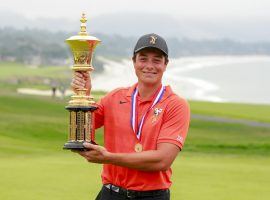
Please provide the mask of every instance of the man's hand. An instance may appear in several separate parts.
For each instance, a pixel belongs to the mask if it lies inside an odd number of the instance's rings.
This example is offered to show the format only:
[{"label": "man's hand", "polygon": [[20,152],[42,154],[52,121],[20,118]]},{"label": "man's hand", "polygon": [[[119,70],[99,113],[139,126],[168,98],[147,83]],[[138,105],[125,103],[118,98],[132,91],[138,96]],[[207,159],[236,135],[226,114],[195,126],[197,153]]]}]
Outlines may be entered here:
[{"label": "man's hand", "polygon": [[109,161],[109,157],[110,153],[105,148],[101,146],[88,143],[84,143],[83,145],[89,150],[87,151],[75,151],[77,152],[82,156],[89,162],[96,163],[108,163]]},{"label": "man's hand", "polygon": [[114,153],[107,151],[104,147],[87,143],[84,143],[84,145],[89,151],[75,151],[85,158],[89,162],[96,163],[111,164],[130,168],[145,171],[164,171],[169,169],[172,163],[176,157],[180,150],[178,146],[168,143],[161,143],[157,145],[157,150],[153,150],[143,151],[139,153],[136,152],[132,153]]},{"label": "man's hand", "polygon": [[90,77],[89,72],[76,72],[75,71],[74,76],[71,83],[71,87],[74,92],[77,93],[77,90],[83,89],[87,89],[87,90],[86,94],[89,95],[91,90],[91,81]]}]

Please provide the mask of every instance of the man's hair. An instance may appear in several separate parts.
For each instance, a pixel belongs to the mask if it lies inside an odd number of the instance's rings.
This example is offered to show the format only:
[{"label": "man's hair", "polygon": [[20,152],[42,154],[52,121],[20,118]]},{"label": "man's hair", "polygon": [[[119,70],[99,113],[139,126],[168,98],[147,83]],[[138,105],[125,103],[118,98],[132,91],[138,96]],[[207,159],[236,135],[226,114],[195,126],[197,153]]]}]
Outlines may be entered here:
[{"label": "man's hair", "polygon": [[164,55],[165,60],[165,64],[168,64],[169,60],[167,55],[163,52],[159,50],[156,48],[148,47],[150,48],[145,48],[140,51],[139,51],[135,53],[134,54],[132,58],[132,59],[135,63],[136,59],[136,57],[139,53],[143,51],[149,52],[153,52],[160,53],[163,57]]}]

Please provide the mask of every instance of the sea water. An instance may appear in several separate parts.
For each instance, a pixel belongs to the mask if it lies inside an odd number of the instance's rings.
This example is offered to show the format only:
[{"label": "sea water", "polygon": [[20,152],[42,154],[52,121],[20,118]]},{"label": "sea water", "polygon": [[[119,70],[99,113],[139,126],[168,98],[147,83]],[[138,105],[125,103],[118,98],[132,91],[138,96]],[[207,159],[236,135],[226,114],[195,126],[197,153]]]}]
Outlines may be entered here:
[{"label": "sea water", "polygon": [[[232,102],[247,103],[270,104],[270,56],[203,56],[199,57],[186,57],[174,59],[170,59],[169,64],[163,78],[163,84],[170,85],[177,94],[186,98],[194,100],[201,100],[219,102]],[[104,59],[105,63],[105,69],[103,73],[94,76],[93,85],[93,89],[109,91],[118,87],[131,85],[136,82],[136,78],[131,60],[123,60],[120,62],[111,61]]]}]

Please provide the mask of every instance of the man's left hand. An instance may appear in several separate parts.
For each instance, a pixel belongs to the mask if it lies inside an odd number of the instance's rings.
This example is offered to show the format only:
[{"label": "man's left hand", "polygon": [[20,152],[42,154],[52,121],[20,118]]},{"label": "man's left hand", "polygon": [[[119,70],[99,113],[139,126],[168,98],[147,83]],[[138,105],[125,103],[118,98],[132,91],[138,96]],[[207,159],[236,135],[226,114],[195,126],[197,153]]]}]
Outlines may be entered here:
[{"label": "man's left hand", "polygon": [[84,143],[83,146],[88,150],[84,151],[75,151],[85,158],[88,162],[97,163],[108,163],[109,153],[105,148],[101,146],[88,143]]}]

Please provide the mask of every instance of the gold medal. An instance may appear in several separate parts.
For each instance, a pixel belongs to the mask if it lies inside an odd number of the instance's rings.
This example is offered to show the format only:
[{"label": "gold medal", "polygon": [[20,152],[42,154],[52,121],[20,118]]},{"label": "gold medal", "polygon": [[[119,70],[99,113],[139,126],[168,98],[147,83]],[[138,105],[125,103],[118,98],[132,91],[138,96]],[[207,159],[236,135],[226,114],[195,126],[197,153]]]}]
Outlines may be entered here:
[{"label": "gold medal", "polygon": [[135,146],[135,151],[138,152],[142,152],[143,148],[141,144],[139,143],[138,142]]}]

